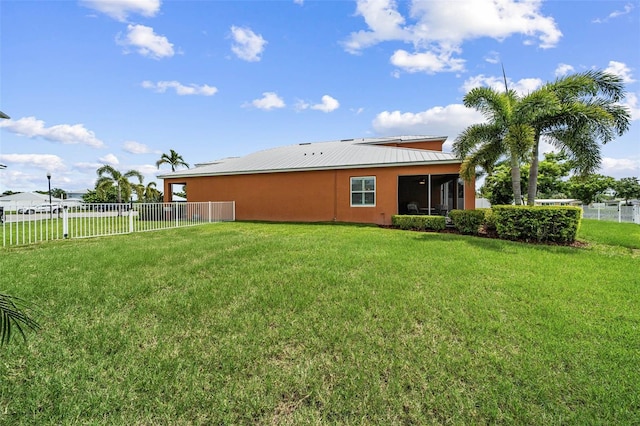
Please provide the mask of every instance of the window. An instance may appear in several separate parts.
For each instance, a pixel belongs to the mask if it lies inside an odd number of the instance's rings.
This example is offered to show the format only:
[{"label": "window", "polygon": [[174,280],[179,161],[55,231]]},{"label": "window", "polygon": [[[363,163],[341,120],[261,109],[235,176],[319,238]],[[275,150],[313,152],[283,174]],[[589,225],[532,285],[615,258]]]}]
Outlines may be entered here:
[{"label": "window", "polygon": [[366,206],[375,206],[375,195],[376,177],[351,177],[351,207]]}]

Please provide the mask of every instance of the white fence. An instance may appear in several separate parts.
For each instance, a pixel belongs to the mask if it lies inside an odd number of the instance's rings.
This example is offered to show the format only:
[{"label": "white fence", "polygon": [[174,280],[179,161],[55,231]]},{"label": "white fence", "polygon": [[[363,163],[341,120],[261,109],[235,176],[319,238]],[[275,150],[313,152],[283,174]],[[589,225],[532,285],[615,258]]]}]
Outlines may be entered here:
[{"label": "white fence", "polygon": [[583,218],[609,221],[626,222],[632,222],[640,225],[640,206],[636,205],[630,206],[622,205],[614,206],[597,206],[596,207],[582,206],[583,212]]},{"label": "white fence", "polygon": [[86,204],[70,206],[57,205],[5,206],[0,213],[3,246],[31,244],[36,242],[72,238],[86,238],[191,226],[207,223],[230,221],[235,221],[235,202],[180,202],[180,203]]}]

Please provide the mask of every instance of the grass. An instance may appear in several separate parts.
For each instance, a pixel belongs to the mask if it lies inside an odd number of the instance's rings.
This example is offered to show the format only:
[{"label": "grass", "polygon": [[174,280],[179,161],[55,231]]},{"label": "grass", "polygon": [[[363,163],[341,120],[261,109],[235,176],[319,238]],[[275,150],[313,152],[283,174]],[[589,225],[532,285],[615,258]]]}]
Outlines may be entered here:
[{"label": "grass", "polygon": [[0,349],[0,424],[542,424],[636,424],[640,410],[640,309],[639,250],[638,227],[584,220],[579,237],[591,244],[586,248],[534,245],[449,234],[420,233],[361,226],[229,223],[77,241],[62,241],[1,250],[2,291],[38,303],[37,318],[43,329]]}]

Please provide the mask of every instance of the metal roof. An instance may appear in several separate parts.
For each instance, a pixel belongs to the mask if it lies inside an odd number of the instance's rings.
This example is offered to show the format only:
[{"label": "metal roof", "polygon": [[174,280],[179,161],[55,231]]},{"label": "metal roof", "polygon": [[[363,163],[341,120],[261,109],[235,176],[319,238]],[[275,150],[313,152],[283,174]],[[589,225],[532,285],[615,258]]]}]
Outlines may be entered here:
[{"label": "metal roof", "polygon": [[460,162],[453,154],[437,151],[380,145],[386,143],[404,143],[445,140],[447,137],[413,136],[399,136],[395,137],[350,139],[329,142],[303,143],[264,150],[241,157],[228,158],[197,165],[193,168],[158,175],[158,178],[168,178],[282,172],[316,170],[326,170],[350,168],[403,166],[442,163],[456,163]]}]

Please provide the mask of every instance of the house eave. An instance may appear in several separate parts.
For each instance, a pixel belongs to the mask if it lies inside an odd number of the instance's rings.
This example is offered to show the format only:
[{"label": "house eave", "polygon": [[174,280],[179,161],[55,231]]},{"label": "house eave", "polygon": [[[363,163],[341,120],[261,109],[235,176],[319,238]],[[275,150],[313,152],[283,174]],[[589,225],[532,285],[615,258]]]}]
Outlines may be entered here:
[{"label": "house eave", "polygon": [[416,162],[404,162],[394,163],[372,164],[357,164],[338,166],[308,167],[302,168],[274,169],[263,169],[220,172],[185,173],[157,175],[156,177],[160,179],[174,179],[215,176],[229,176],[259,174],[286,173],[297,172],[319,171],[340,170],[344,170],[378,168],[403,167],[436,165],[447,164],[461,164],[461,161],[457,159],[449,160],[426,161]]}]

